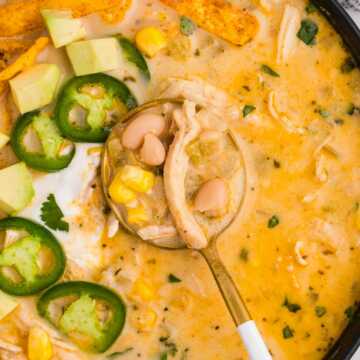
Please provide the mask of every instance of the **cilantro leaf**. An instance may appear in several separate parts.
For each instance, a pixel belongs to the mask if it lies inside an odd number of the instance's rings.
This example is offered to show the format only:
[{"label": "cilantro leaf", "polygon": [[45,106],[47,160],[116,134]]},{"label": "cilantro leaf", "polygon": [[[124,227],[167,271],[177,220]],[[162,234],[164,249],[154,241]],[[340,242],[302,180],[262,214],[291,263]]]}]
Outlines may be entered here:
[{"label": "cilantro leaf", "polygon": [[287,325],[287,326],[284,327],[282,331],[283,334],[283,338],[286,339],[292,338],[294,335],[294,330]]},{"label": "cilantro leaf", "polygon": [[264,63],[261,67],[262,72],[263,72],[271,76],[276,77],[280,77],[280,75],[269,66],[265,64]]},{"label": "cilantro leaf", "polygon": [[300,29],[297,34],[297,37],[302,40],[305,44],[310,46],[315,44],[316,42],[316,36],[319,30],[318,25],[314,22],[312,20],[306,19],[301,22],[301,26]]},{"label": "cilantro leaf", "polygon": [[52,194],[50,194],[47,199],[42,205],[41,210],[41,218],[44,223],[50,228],[54,230],[59,230],[67,232],[69,231],[69,224],[61,219],[63,219],[64,215],[62,211],[56,202],[55,196]]},{"label": "cilantro leaf", "polygon": [[183,35],[188,36],[192,35],[195,31],[196,29],[196,25],[192,20],[187,17],[183,16],[181,16],[180,19],[180,30]]},{"label": "cilantro leaf", "polygon": [[245,105],[243,109],[243,116],[244,118],[256,109],[256,107],[252,105],[248,105],[250,104],[246,105]]},{"label": "cilantro leaf", "polygon": [[133,347],[129,347],[122,351],[116,352],[115,352],[111,354],[106,357],[108,359],[116,359],[116,358],[126,354],[132,351],[133,351]]},{"label": "cilantro leaf", "polygon": [[168,282],[171,283],[178,283],[182,281],[181,279],[177,277],[173,274],[169,274],[168,277]]},{"label": "cilantro leaf", "polygon": [[320,318],[324,316],[325,315],[327,311],[325,307],[323,306],[316,306],[315,308],[315,312],[316,316]]},{"label": "cilantro leaf", "polygon": [[274,228],[279,225],[280,221],[278,217],[275,215],[271,217],[268,221],[268,228],[272,229],[273,228]]},{"label": "cilantro leaf", "polygon": [[285,307],[291,312],[294,313],[299,312],[297,311],[301,310],[301,306],[299,304],[293,303],[290,302],[286,296],[283,305]]}]

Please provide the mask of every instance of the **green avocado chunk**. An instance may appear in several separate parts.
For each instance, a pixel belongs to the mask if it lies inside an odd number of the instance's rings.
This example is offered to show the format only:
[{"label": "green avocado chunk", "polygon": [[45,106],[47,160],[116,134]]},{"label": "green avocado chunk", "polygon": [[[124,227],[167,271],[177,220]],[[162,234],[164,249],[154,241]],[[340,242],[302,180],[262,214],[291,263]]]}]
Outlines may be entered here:
[{"label": "green avocado chunk", "polygon": [[57,158],[61,148],[63,144],[64,140],[61,135],[59,130],[56,125],[55,121],[46,115],[40,114],[33,120],[33,125],[36,132],[39,137],[46,157],[51,158]]},{"label": "green avocado chunk", "polygon": [[53,64],[37,64],[10,80],[10,85],[13,98],[21,114],[35,110],[47,105],[52,101],[57,88],[60,77],[60,71],[57,65]]},{"label": "green avocado chunk", "polygon": [[79,299],[74,302],[68,307],[63,315],[60,320],[59,326],[62,332],[68,334],[75,331],[87,336],[89,336],[96,341],[100,341],[104,333],[101,330],[101,326],[97,317],[96,308],[96,301],[87,294],[83,294]]},{"label": "green avocado chunk", "polygon": [[4,169],[0,170],[0,209],[9,214],[13,214],[18,212],[25,208],[31,201],[35,193],[33,187],[31,174],[24,163],[18,163]]},{"label": "green avocado chunk", "polygon": [[83,39],[86,35],[86,31],[84,27],[81,19],[76,19],[72,18],[72,12],[67,10],[49,10],[45,9],[40,11],[41,12],[50,35],[56,49],[69,44],[75,41]]},{"label": "green avocado chunk", "polygon": [[37,261],[38,257],[41,247],[40,241],[30,236],[27,236],[5,248],[0,255],[0,266],[14,266],[22,277],[28,282],[31,283],[35,281],[38,274],[40,270]]},{"label": "green avocado chunk", "polygon": [[97,39],[75,42],[67,46],[66,49],[76,75],[78,76],[98,73],[113,70],[121,67],[122,64],[121,59],[120,46],[115,38],[105,38],[101,39]]}]

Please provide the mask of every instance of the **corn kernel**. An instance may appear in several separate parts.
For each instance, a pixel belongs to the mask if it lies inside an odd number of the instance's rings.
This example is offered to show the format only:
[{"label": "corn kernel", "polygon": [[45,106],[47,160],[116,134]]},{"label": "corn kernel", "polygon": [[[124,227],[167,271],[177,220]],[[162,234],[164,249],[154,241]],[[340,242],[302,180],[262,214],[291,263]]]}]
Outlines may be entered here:
[{"label": "corn kernel", "polygon": [[38,327],[34,327],[30,329],[28,340],[28,360],[50,360],[53,354],[52,345],[50,339],[48,335],[45,331]]},{"label": "corn kernel", "polygon": [[143,280],[138,279],[140,280],[136,280],[133,286],[130,296],[136,299],[139,299],[147,302],[153,300],[155,297],[155,291],[154,287],[150,282]]},{"label": "corn kernel", "polygon": [[155,177],[153,173],[142,169],[143,168],[136,166],[126,165],[120,170],[119,174],[121,181],[129,188],[134,191],[144,193],[148,192],[155,184]]},{"label": "corn kernel", "polygon": [[125,185],[123,183],[121,180],[121,175],[119,172],[115,177],[111,184],[109,188],[109,194],[112,200],[118,203],[125,204],[126,204],[132,201],[136,198],[136,193],[130,189]]},{"label": "corn kernel", "polygon": [[145,27],[138,32],[135,39],[138,48],[149,57],[154,57],[156,54],[167,46],[167,39],[165,34],[159,29],[155,27]]},{"label": "corn kernel", "polygon": [[139,207],[132,208],[128,208],[127,211],[127,218],[129,223],[132,224],[136,224],[141,225],[145,223],[149,220],[149,218],[144,207],[142,206],[137,206]]},{"label": "corn kernel", "polygon": [[155,327],[157,320],[158,317],[155,311],[150,308],[146,308],[146,309],[139,310],[135,312],[134,313],[133,321],[132,321],[137,330],[145,332],[150,331]]}]

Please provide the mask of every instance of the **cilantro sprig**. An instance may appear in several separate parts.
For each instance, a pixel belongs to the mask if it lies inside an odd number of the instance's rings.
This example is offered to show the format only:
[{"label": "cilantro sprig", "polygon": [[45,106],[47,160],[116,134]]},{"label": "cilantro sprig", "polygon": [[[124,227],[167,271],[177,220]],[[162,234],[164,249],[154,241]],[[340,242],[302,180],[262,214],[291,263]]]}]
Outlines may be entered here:
[{"label": "cilantro sprig", "polygon": [[58,230],[68,232],[69,230],[69,224],[63,220],[64,215],[62,211],[58,205],[55,198],[54,194],[50,194],[47,199],[42,205],[41,210],[41,218],[44,223],[50,228],[54,230]]}]

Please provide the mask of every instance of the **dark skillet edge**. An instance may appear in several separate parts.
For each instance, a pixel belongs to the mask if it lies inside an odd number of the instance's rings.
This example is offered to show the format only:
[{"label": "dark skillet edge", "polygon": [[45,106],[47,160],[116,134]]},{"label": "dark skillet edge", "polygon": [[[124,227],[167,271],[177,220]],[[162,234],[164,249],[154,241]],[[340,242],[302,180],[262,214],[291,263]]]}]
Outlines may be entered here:
[{"label": "dark skillet edge", "polygon": [[360,307],[359,307],[354,317],[353,321],[350,322],[340,337],[323,360],[350,360],[360,346]]},{"label": "dark skillet edge", "polygon": [[[339,33],[348,49],[354,58],[358,66],[360,66],[360,30],[352,19],[337,0],[311,0],[319,9],[338,33]],[[352,322],[350,322],[336,342],[324,358],[324,360],[350,360],[360,347],[360,305]]]},{"label": "dark skillet edge", "polygon": [[348,49],[352,54],[358,66],[360,65],[360,30],[352,19],[340,4],[337,0],[311,0],[319,9],[322,13],[328,20],[330,23],[341,36]]}]

